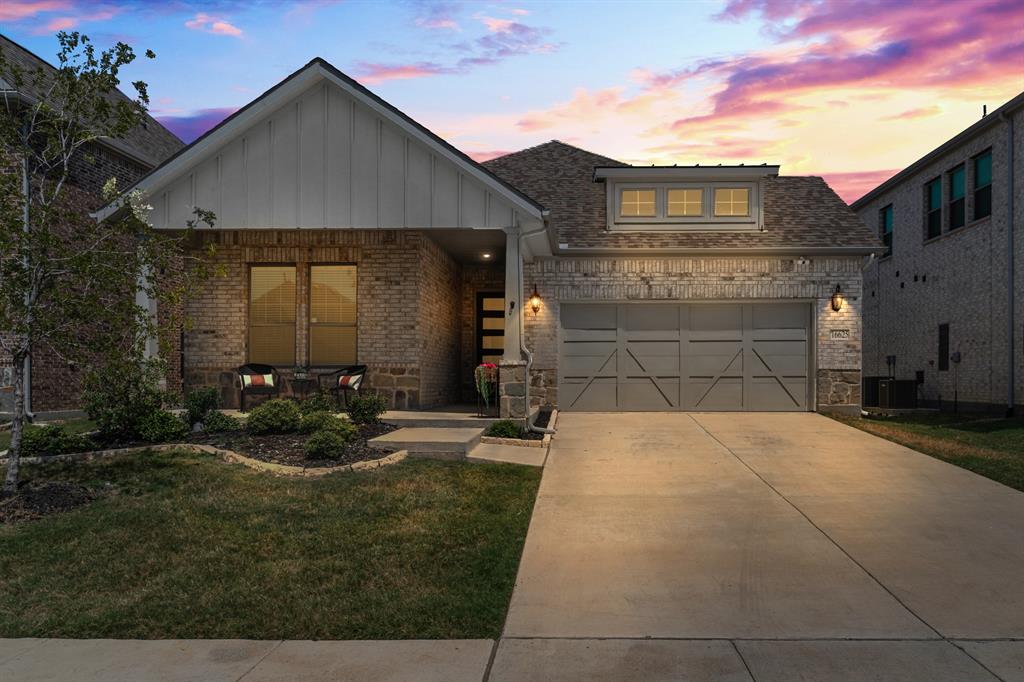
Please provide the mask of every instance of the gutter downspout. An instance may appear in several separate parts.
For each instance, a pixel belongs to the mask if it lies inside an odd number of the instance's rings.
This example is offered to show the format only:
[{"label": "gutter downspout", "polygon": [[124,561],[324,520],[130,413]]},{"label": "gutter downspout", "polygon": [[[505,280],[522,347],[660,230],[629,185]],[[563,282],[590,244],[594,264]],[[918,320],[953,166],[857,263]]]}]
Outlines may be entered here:
[{"label": "gutter downspout", "polygon": [[[535,419],[531,416],[529,395],[530,381],[530,373],[533,363],[533,354],[527,347],[525,341],[525,306],[520,306],[519,320],[520,352],[526,356],[526,361],[524,381],[524,397],[526,414],[526,426],[528,431],[536,433],[549,434],[555,434],[555,429],[538,427],[533,423]],[[519,235],[517,260],[518,264],[517,275],[518,297],[522,297],[525,291],[523,279],[523,245],[527,237],[537,234],[547,229],[547,225],[543,225],[539,228],[528,232],[524,232]]]},{"label": "gutter downspout", "polygon": [[[32,381],[31,377],[32,363],[31,345],[29,345],[27,355],[24,361],[24,382],[23,395],[25,415],[29,422],[33,422],[36,416],[32,410]],[[29,208],[30,198],[30,185],[28,163],[27,157],[23,156],[22,161],[22,189],[24,198],[23,213],[23,232],[27,235],[30,231],[30,212]],[[27,122],[24,129],[27,138]],[[26,294],[26,304],[29,302],[28,294]],[[29,264],[26,256],[25,262],[26,266]]]},{"label": "gutter downspout", "polygon": [[1015,339],[1015,299],[1014,294],[1015,282],[1014,251],[1014,233],[1015,229],[1014,220],[1014,119],[1004,111],[1000,115],[1008,124],[1007,137],[1008,172],[1007,179],[1007,275],[1008,291],[1007,295],[1008,313],[1007,339],[1008,343],[1008,368],[1007,417],[1013,417],[1015,410],[1015,357],[1014,353]]}]

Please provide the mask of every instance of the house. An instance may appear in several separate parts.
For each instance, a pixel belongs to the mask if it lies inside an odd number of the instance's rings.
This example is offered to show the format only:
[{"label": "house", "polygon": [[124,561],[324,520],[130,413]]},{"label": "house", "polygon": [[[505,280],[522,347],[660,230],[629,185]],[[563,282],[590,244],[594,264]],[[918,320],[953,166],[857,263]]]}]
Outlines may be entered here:
[{"label": "house", "polygon": [[864,376],[887,376],[916,381],[919,401],[923,406],[1009,413],[1021,410],[1024,399],[1024,211],[1024,96],[1023,92],[851,204],[864,223],[875,227],[887,250],[864,271]]},{"label": "house", "polygon": [[137,182],[154,208],[151,219],[157,230],[181,230],[195,205],[217,213],[216,227],[198,230],[196,249],[212,244],[226,277],[213,278],[191,303],[180,363],[172,363],[169,384],[219,386],[226,403],[237,401],[235,368],[247,362],[273,364],[289,379],[292,368],[328,368],[357,362],[369,366],[366,386],[397,408],[427,408],[473,399],[473,368],[482,361],[500,364],[501,412],[516,417],[543,403],[565,410],[773,410],[856,409],[859,403],[861,348],[861,270],[864,257],[881,249],[877,238],[820,178],[780,176],[778,166],[634,167],[555,141],[479,164],[324,61],[316,58]]},{"label": "house", "polygon": [[[119,187],[128,187],[184,146],[183,142],[153,118],[146,116],[142,124],[120,139],[102,139],[83,148],[71,161],[69,184],[84,195],[85,202],[92,210],[102,206],[102,186],[112,177],[117,178]],[[78,408],[82,375],[75,367],[60,359],[53,350],[45,347],[33,347],[29,364],[28,401],[32,411],[51,412]],[[11,74],[0,72],[0,117],[37,103],[44,93],[33,91],[31,82],[23,85],[20,92],[11,81]],[[41,69],[44,74],[55,73],[55,67],[5,36],[0,35],[0,50],[7,61],[16,65],[27,75]],[[13,402],[11,359],[0,352],[0,413],[11,411]],[[127,99],[121,92],[115,92],[112,96]]]}]

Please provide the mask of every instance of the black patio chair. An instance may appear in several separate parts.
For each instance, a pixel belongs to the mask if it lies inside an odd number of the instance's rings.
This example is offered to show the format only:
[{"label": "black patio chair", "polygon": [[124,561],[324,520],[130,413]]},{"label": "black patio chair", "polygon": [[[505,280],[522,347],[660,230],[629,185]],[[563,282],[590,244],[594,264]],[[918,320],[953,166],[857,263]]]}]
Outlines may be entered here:
[{"label": "black patio chair", "polygon": [[245,412],[245,401],[247,395],[262,395],[276,397],[280,396],[282,381],[280,374],[275,368],[269,365],[250,363],[237,368],[240,400],[239,405],[240,412]]},{"label": "black patio chair", "polygon": [[351,365],[339,369],[331,373],[319,375],[318,379],[320,389],[334,395],[336,404],[340,411],[344,398],[344,407],[348,408],[347,393],[352,392],[357,395],[363,383],[368,369],[366,365]]}]

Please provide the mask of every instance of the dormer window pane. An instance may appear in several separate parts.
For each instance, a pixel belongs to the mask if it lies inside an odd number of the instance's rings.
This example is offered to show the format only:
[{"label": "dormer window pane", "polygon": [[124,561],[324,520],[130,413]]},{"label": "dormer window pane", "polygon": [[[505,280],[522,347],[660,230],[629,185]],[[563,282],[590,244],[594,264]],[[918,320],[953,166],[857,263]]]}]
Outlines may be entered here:
[{"label": "dormer window pane", "polygon": [[667,215],[670,217],[698,217],[703,216],[703,190],[699,189],[668,189],[668,211]]},{"label": "dormer window pane", "polygon": [[715,205],[714,210],[716,216],[749,216],[749,189],[745,188],[716,188],[714,192]]},{"label": "dormer window pane", "polygon": [[621,215],[624,217],[654,217],[656,214],[656,192],[652,189],[643,189],[631,190],[623,190],[621,196]]}]

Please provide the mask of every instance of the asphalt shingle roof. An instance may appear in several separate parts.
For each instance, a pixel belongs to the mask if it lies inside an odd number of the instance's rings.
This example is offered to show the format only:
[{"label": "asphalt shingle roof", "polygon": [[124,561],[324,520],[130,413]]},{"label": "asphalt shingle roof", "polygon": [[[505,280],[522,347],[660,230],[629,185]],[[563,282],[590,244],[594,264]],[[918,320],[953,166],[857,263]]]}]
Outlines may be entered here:
[{"label": "asphalt shingle roof", "polygon": [[557,231],[558,242],[573,248],[695,248],[880,247],[879,239],[821,178],[816,176],[770,176],[764,179],[763,231],[749,232],[704,231],[700,232],[610,232],[607,228],[606,185],[592,181],[596,166],[625,166],[630,165],[557,141],[553,141],[484,162],[484,166],[549,209],[551,223]]}]

